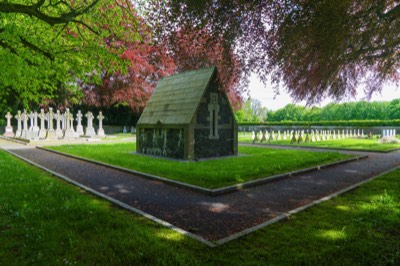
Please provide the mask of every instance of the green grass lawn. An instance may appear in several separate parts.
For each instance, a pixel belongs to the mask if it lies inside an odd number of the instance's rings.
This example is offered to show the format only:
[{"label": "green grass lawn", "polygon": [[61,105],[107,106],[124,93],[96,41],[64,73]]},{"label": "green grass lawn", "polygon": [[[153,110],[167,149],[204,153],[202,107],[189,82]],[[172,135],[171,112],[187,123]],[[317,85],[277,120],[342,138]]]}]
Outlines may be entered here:
[{"label": "green grass lawn", "polygon": [[239,152],[242,156],[227,158],[195,162],[179,161],[133,154],[136,148],[134,143],[119,143],[110,145],[66,145],[50,147],[51,149],[115,165],[172,179],[199,186],[209,188],[217,188],[244,182],[281,173],[307,168],[307,167],[319,165],[338,160],[350,158],[351,156],[334,152],[320,153],[304,151],[282,150],[265,148],[247,147],[239,147]]},{"label": "green grass lawn", "polygon": [[[388,151],[400,148],[400,144],[386,143],[378,143],[378,139],[350,139],[330,140],[314,142],[306,142],[290,144],[290,140],[284,140],[268,142],[262,142],[264,143],[278,145],[285,145],[302,146],[327,148],[356,150],[377,151]],[[240,132],[239,137],[239,142],[252,143],[252,138],[251,133],[244,134]],[[256,143],[260,143],[259,141]]]},{"label": "green grass lawn", "polygon": [[114,207],[109,203],[84,192],[79,189],[19,160],[0,150],[0,265],[267,265],[400,265],[400,170],[385,175],[351,192],[292,216],[288,220],[274,224],[256,232],[213,249],[154,223],[142,217]]}]

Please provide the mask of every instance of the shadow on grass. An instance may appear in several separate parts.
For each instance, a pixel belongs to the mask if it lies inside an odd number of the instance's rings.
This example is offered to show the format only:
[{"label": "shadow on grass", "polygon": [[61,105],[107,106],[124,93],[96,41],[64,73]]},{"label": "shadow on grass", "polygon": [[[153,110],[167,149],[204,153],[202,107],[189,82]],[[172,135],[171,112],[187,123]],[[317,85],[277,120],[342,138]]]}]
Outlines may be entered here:
[{"label": "shadow on grass", "polygon": [[293,216],[288,220],[272,225],[245,237],[213,249],[138,216],[114,207],[109,203],[82,192],[78,189],[50,176],[35,168],[27,165],[0,151],[0,265],[50,264],[79,265],[231,265],[263,265],[267,264],[288,265],[297,265],[301,264],[314,265],[326,264],[333,265],[398,265],[400,261],[400,174],[399,170],[377,179],[353,191]]}]

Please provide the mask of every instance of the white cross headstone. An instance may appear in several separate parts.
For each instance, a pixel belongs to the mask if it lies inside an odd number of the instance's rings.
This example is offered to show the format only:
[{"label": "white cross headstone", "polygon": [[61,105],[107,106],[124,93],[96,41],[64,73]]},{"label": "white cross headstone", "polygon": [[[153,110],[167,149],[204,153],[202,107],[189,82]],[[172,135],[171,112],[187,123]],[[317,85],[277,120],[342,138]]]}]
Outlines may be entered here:
[{"label": "white cross headstone", "polygon": [[74,132],[72,128],[71,127],[71,119],[73,119],[73,117],[71,115],[69,108],[66,108],[66,111],[64,115],[65,125],[64,139],[70,139],[74,138]]},{"label": "white cross headstone", "polygon": [[34,121],[34,113],[31,111],[29,115],[30,120],[30,124],[29,131],[33,131]]},{"label": "white cross headstone", "polygon": [[299,143],[303,142],[304,140],[303,135],[304,137],[304,131],[302,130],[303,131],[299,131],[299,133],[297,141]]},{"label": "white cross headstone", "polygon": [[74,132],[75,132],[74,129],[73,120],[74,122],[74,116],[71,112],[70,115],[69,121],[70,125],[70,129]]},{"label": "white cross headstone", "polygon": [[39,139],[43,139],[46,138],[47,132],[45,126],[45,114],[44,109],[41,109],[41,111],[39,115],[40,121],[41,119],[40,124],[39,135]]},{"label": "white cross headstone", "polygon": [[126,126],[124,126],[123,129],[123,133],[127,133],[128,132]]},{"label": "white cross headstone", "polygon": [[311,141],[310,140],[310,135],[308,130],[307,129],[304,141],[307,142]]},{"label": "white cross headstone", "polygon": [[135,127],[131,126],[130,132],[131,134],[135,134]]},{"label": "white cross headstone", "polygon": [[292,131],[291,144],[293,143],[297,143],[296,142],[297,138],[296,140],[296,135],[295,131]]},{"label": "white cross headstone", "polygon": [[56,116],[56,129],[55,133],[57,138],[62,138],[63,136],[63,132],[61,128],[61,124],[60,122],[62,121],[63,117],[60,112],[61,111],[57,110],[56,114],[55,118]]},{"label": "white cross headstone", "polygon": [[11,118],[13,117],[8,111],[5,117],[7,120],[6,128],[5,129],[5,133],[3,135],[7,137],[14,137],[13,128],[11,125]]},{"label": "white cross headstone", "polygon": [[66,122],[65,124],[66,118],[66,114],[64,113],[63,115],[62,113],[60,117],[61,121],[61,128],[62,132],[65,132],[66,128]]},{"label": "white cross headstone", "polygon": [[30,136],[27,135],[29,135],[28,130],[28,119],[29,117],[25,109],[24,112],[23,112],[21,117],[23,122],[23,127],[21,137],[25,139],[26,139]]},{"label": "white cross headstone", "polygon": [[39,134],[38,117],[38,113],[35,111],[33,115],[33,126],[31,134],[32,138],[38,138]]},{"label": "white cross headstone", "polygon": [[82,118],[83,116],[80,110],[78,110],[78,112],[76,116],[77,125],[76,132],[80,135],[78,136],[83,136],[84,134],[84,132],[82,124]]},{"label": "white cross headstone", "polygon": [[260,130],[261,140],[260,139],[261,144],[262,142],[267,140],[266,137],[265,131]]},{"label": "white cross headstone", "polygon": [[89,112],[91,111],[87,112],[85,116],[87,119],[87,125],[86,129],[85,136],[90,137],[94,137],[96,135],[95,131],[93,127],[93,121],[94,117],[92,113],[93,112]]},{"label": "white cross headstone", "polygon": [[275,135],[273,130],[272,129],[268,140],[271,142],[275,140],[274,139]]},{"label": "white cross headstone", "polygon": [[315,142],[316,141],[315,134],[314,130],[311,130],[311,137],[310,141],[313,142]]},{"label": "white cross headstone", "polygon": [[99,126],[98,130],[97,135],[101,137],[104,137],[105,135],[103,127],[103,122],[104,116],[103,116],[101,111],[99,111],[99,116],[98,114],[97,118],[99,122]]},{"label": "white cross headstone", "polygon": [[48,125],[48,129],[46,139],[53,139],[57,138],[56,131],[54,130],[54,126],[53,121],[54,123],[54,118],[53,107],[52,109],[50,106],[49,111],[47,114]]},{"label": "white cross headstone", "polygon": [[15,119],[17,119],[17,130],[15,136],[17,138],[21,137],[22,131],[22,125],[21,127],[22,123],[21,122],[22,118],[21,111],[18,111],[16,117],[15,115]]}]

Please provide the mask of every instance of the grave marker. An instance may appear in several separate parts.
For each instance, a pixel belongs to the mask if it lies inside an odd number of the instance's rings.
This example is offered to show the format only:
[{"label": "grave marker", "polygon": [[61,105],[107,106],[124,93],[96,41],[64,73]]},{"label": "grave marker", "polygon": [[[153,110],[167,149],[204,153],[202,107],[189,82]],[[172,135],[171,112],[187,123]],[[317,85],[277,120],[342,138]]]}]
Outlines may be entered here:
[{"label": "grave marker", "polygon": [[87,119],[87,125],[86,129],[85,136],[90,137],[94,137],[96,135],[95,131],[93,127],[93,121],[94,117],[92,113],[92,112],[88,111],[85,116]]},{"label": "grave marker", "polygon": [[59,110],[57,110],[56,115],[56,129],[55,133],[57,138],[62,138],[63,136],[63,132],[60,126],[60,123],[62,119],[62,115],[61,115]]},{"label": "grave marker", "polygon": [[39,135],[38,134],[39,139],[43,139],[46,138],[47,133],[45,127],[45,116],[44,109],[41,109],[41,111],[39,117],[41,121],[40,120],[40,124]]},{"label": "grave marker", "polygon": [[17,130],[15,136],[17,138],[21,137],[22,131],[21,121],[22,119],[21,111],[18,111],[16,116],[15,117],[17,120]]},{"label": "grave marker", "polygon": [[103,122],[104,116],[103,116],[101,111],[100,110],[98,117],[97,115],[97,119],[99,120],[99,126],[98,130],[97,135],[101,137],[104,137],[105,135],[103,127]]},{"label": "grave marker", "polygon": [[29,117],[25,109],[24,110],[24,111],[21,116],[23,123],[23,127],[21,137],[27,139],[28,137],[28,119]]},{"label": "grave marker", "polygon": [[72,128],[71,127],[71,120],[73,120],[73,115],[72,117],[70,112],[68,107],[67,109],[66,107],[66,111],[64,115],[64,124],[66,128],[65,129],[64,135],[64,139],[69,139],[74,138],[74,132]]},{"label": "grave marker", "polygon": [[77,126],[76,131],[78,134],[80,136],[84,135],[84,132],[82,124],[82,118],[83,116],[80,110],[78,110],[78,112],[76,116]]},{"label": "grave marker", "polygon": [[53,107],[52,109],[50,106],[49,111],[47,114],[48,127],[46,139],[55,139],[57,137],[55,132],[53,122],[54,118]]},{"label": "grave marker", "polygon": [[8,111],[5,117],[7,120],[6,128],[5,129],[5,133],[2,135],[9,137],[14,137],[13,128],[11,125],[11,118],[13,117]]}]

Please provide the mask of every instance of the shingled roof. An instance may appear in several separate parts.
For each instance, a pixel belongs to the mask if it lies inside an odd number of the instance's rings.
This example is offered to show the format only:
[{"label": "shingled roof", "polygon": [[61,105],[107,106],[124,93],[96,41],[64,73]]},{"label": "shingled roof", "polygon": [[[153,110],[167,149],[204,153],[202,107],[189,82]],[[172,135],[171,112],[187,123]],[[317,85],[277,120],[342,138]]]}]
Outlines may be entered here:
[{"label": "shingled roof", "polygon": [[161,80],[158,84],[155,90],[141,116],[137,124],[140,125],[165,124],[174,125],[189,124],[194,115],[203,95],[208,87],[211,80],[217,72],[215,66],[194,71],[191,71],[167,77]]}]

